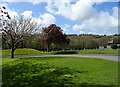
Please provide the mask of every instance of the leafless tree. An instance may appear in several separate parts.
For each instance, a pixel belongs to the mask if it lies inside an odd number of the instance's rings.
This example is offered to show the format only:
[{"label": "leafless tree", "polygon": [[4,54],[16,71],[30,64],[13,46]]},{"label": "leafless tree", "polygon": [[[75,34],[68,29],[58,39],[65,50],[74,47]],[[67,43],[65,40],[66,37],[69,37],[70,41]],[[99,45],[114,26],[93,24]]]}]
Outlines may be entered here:
[{"label": "leafless tree", "polygon": [[[11,49],[11,58],[14,58],[14,52],[17,47],[18,46],[20,42],[25,40],[25,38],[29,37],[38,31],[39,28],[40,30],[40,26],[38,26],[37,22],[36,22],[31,18],[24,18],[21,16],[12,18],[10,17],[8,12],[3,11],[2,8],[5,9],[5,7],[2,7],[1,10],[0,17],[1,15],[0,22],[1,20],[0,24],[1,26],[0,28],[2,31],[3,36],[8,44],[10,45]],[[7,17],[6,15],[7,13]]]}]

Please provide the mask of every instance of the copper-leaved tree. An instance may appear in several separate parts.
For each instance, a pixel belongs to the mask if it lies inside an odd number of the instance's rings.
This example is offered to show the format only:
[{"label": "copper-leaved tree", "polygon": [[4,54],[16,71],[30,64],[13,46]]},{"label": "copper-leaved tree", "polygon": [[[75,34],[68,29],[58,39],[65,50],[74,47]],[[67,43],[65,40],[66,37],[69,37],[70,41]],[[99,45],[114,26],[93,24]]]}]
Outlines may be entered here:
[{"label": "copper-leaved tree", "polygon": [[46,27],[45,26],[42,30],[42,39],[43,43],[47,45],[47,51],[49,51],[50,46],[52,43],[57,44],[69,44],[70,40],[65,33],[61,32],[64,30],[60,29],[62,28],[58,26],[55,24],[51,24],[50,26]]},{"label": "copper-leaved tree", "polygon": [[29,37],[35,33],[39,28],[40,30],[40,26],[38,26],[38,24],[31,18],[25,18],[21,16],[17,16],[13,18],[11,18],[9,13],[5,11],[7,10],[6,9],[3,5],[0,9],[0,30],[2,31],[2,35],[4,39],[5,39],[7,43],[11,48],[11,58],[14,58],[14,52],[17,47],[19,44],[21,42],[25,40],[25,38]]}]

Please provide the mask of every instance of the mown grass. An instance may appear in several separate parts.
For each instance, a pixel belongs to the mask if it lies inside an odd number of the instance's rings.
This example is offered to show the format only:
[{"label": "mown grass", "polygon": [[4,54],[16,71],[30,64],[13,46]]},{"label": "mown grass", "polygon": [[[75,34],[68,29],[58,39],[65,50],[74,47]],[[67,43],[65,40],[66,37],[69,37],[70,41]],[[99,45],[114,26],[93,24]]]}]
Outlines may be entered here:
[{"label": "mown grass", "polygon": [[103,50],[95,49],[91,49],[87,50],[79,50],[78,53],[81,54],[118,54],[118,53],[120,50],[108,49]]},{"label": "mown grass", "polygon": [[7,58],[2,60],[3,66],[2,65],[3,73],[3,87],[67,87],[87,87],[85,86],[91,87],[105,87],[101,85],[107,85],[109,86],[104,86],[107,87],[114,87],[114,85],[118,85],[118,62],[111,61],[100,59],[94,59],[75,57],[41,57],[39,58],[29,58],[23,59],[25,58],[19,59],[13,59]]},{"label": "mown grass", "polygon": [[[60,51],[48,52],[38,51],[38,50],[27,48],[19,48],[15,50],[15,55],[25,55],[38,54],[118,54],[118,53],[120,50],[106,49],[102,51],[101,51],[98,49],[84,50],[75,50],[77,51],[73,50]],[[7,50],[2,50],[2,56],[10,56],[10,49],[5,49]]]},{"label": "mown grass", "polygon": [[[26,48],[19,48],[15,50],[15,55],[24,55],[37,54],[50,54],[50,52],[46,52],[40,51],[34,49]],[[2,56],[10,56],[10,49],[5,49],[7,50],[2,50]]]},{"label": "mown grass", "polygon": [[68,50],[64,51],[66,50],[63,50],[59,51],[55,51],[50,54],[78,54],[78,52],[74,50]]}]

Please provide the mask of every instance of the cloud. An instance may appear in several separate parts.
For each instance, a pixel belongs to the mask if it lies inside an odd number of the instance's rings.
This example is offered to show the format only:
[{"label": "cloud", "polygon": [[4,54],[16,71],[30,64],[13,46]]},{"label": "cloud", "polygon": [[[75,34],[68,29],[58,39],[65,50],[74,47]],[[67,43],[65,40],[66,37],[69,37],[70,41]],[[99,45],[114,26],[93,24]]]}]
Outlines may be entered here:
[{"label": "cloud", "polygon": [[63,28],[62,26],[63,32],[68,32],[68,31],[70,27],[70,25],[66,24],[64,24]]},{"label": "cloud", "polygon": [[[37,4],[41,2],[52,2],[50,1],[57,2],[69,2],[67,1],[71,2],[79,1],[77,0],[59,0],[61,1],[55,0],[1,0],[1,2],[32,2],[33,4]],[[83,1],[90,2],[119,2],[119,0],[85,0]]]},{"label": "cloud", "polygon": [[[73,0],[63,0],[59,1],[52,0],[48,0],[47,5],[46,7],[45,7],[47,11],[53,14],[62,16],[68,19],[75,21],[81,21],[89,18],[95,15],[93,14],[96,13],[96,10],[92,5],[96,3],[97,4],[99,4],[103,2],[108,2],[113,0],[76,0],[76,3],[72,3],[71,2],[71,1],[73,2]],[[118,1],[119,0],[114,0],[114,2]]]},{"label": "cloud", "polygon": [[12,10],[10,9],[9,8],[7,3],[0,3],[0,7],[6,6],[4,7],[6,7],[5,11],[3,8],[4,11],[8,12],[11,18],[13,18],[19,15],[18,14],[13,8]]},{"label": "cloud", "polygon": [[88,33],[86,32],[101,33],[108,33],[106,34],[114,32],[113,33],[117,32],[115,33],[117,33],[118,29],[118,7],[113,7],[112,10],[112,14],[108,13],[110,12],[105,11],[97,12],[96,15],[87,20],[84,20],[82,23],[74,25],[73,28],[73,30],[85,32]]},{"label": "cloud", "polygon": [[25,11],[21,14],[22,16],[23,14],[24,18],[32,18],[39,24],[43,26],[47,26],[51,24],[55,23],[56,19],[54,16],[48,13],[41,14],[39,17],[33,17],[32,15],[32,11],[27,10]]},{"label": "cloud", "polygon": [[37,22],[39,24],[45,26],[47,26],[51,24],[55,23],[56,19],[52,14],[48,13],[41,14],[39,17],[35,17],[31,16],[33,15],[33,12],[31,10],[27,10],[21,13],[22,14],[17,14],[19,13],[14,10],[9,9],[8,4],[6,3],[0,3],[0,6],[5,6],[6,8],[6,10],[9,14],[11,18],[13,18],[17,16],[18,17],[22,15],[24,18],[31,18]]},{"label": "cloud", "polygon": [[[71,20],[77,22],[75,23],[78,23],[73,26],[73,30],[77,31],[81,33],[94,33],[99,34],[97,33],[104,34],[102,33],[107,34],[117,33],[118,31],[118,7],[113,7],[112,10],[112,15],[110,12],[106,11],[104,11],[98,12],[97,9],[93,7],[94,4],[97,3],[95,4],[100,4],[104,2],[112,2],[113,0],[89,0],[90,1],[86,0],[77,0],[76,3],[72,3],[68,0],[66,2],[62,1],[61,2],[57,2],[51,1],[53,2],[48,2],[46,7],[45,7],[47,11],[51,13],[51,14],[63,16],[63,17]],[[118,2],[118,0],[114,0],[114,1],[114,2]],[[66,29],[63,30],[66,31]]]},{"label": "cloud", "polygon": [[55,23],[56,19],[54,16],[48,13],[43,13],[45,14],[41,14],[38,18],[34,18],[37,23],[42,25],[43,26],[47,26],[51,24]]},{"label": "cloud", "polygon": [[15,11],[8,11],[11,18],[17,17],[18,15],[19,14]]},{"label": "cloud", "polygon": [[95,10],[92,6],[91,4],[93,3],[89,2],[85,1],[87,0],[83,1],[85,0],[80,0],[75,3],[76,4],[71,4],[71,2],[69,2],[69,0],[65,2],[60,1],[62,2],[48,2],[48,5],[46,6],[46,10],[51,13],[54,14],[60,15],[64,17],[74,21],[88,19],[89,18],[94,14]]},{"label": "cloud", "polygon": [[26,18],[32,18],[32,11],[28,10],[24,11],[21,15],[25,17]]},{"label": "cloud", "polygon": [[51,24],[55,23],[56,19],[54,16],[48,13],[44,13],[46,14],[40,15],[41,21],[42,19],[43,24],[48,25],[46,24]]}]

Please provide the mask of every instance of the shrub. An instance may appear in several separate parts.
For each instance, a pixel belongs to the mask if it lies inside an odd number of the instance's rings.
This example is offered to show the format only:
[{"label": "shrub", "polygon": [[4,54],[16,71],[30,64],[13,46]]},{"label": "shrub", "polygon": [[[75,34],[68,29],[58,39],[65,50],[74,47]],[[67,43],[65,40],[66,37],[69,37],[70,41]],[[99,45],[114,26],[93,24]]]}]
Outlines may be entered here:
[{"label": "shrub", "polygon": [[117,47],[118,49],[117,44],[112,44],[111,47],[113,49],[117,49]]},{"label": "shrub", "polygon": [[66,51],[59,51],[52,53],[55,54],[78,54],[78,52],[76,51],[68,50]]}]

